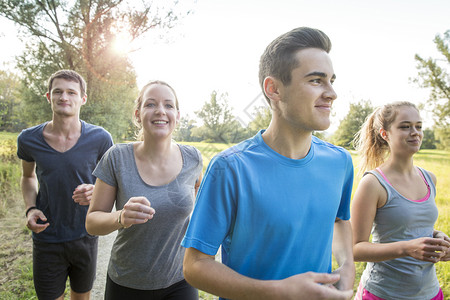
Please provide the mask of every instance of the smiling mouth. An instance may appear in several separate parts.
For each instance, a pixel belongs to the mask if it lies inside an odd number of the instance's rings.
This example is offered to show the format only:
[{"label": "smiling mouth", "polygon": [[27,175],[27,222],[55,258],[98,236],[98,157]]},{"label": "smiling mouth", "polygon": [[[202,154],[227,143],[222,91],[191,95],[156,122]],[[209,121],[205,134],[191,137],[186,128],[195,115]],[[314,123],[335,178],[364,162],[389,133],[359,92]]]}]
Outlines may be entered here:
[{"label": "smiling mouth", "polygon": [[316,108],[324,110],[331,111],[331,106],[329,105],[318,105],[314,107],[316,107]]},{"label": "smiling mouth", "polygon": [[167,124],[168,122],[169,121],[165,121],[157,120],[159,121],[154,121],[151,123],[159,125]]}]

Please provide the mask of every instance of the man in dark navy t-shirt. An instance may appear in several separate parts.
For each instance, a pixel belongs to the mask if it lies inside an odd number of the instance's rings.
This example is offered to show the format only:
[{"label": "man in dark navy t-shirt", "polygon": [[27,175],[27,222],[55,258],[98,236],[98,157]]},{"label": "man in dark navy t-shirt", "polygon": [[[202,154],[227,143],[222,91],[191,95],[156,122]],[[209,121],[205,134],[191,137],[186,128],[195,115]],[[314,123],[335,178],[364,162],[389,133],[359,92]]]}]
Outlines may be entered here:
[{"label": "man in dark navy t-shirt", "polygon": [[39,299],[63,299],[67,277],[70,277],[71,299],[89,299],[95,277],[97,253],[97,237],[88,235],[85,228],[85,218],[94,187],[95,177],[91,174],[96,164],[113,143],[110,134],[101,127],[86,123],[79,118],[81,106],[85,104],[87,100],[85,80],[73,70],[60,70],[50,77],[46,97],[52,108],[52,120],[25,130],[18,136],[18,156],[22,161],[21,187],[26,207],[27,226],[33,233],[33,275],[36,292]]}]

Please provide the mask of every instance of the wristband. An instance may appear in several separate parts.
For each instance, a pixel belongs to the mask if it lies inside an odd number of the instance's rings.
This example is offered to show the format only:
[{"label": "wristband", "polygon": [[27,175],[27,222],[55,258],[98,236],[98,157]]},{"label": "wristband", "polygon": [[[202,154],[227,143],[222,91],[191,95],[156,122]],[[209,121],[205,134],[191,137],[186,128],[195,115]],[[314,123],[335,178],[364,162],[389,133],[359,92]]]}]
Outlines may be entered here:
[{"label": "wristband", "polygon": [[38,209],[37,208],[36,206],[32,206],[30,207],[26,210],[25,217],[27,217],[29,212],[34,209]]},{"label": "wristband", "polygon": [[119,225],[123,228],[125,228],[125,226],[121,223],[121,219],[122,211],[124,210],[120,210],[117,221]]}]

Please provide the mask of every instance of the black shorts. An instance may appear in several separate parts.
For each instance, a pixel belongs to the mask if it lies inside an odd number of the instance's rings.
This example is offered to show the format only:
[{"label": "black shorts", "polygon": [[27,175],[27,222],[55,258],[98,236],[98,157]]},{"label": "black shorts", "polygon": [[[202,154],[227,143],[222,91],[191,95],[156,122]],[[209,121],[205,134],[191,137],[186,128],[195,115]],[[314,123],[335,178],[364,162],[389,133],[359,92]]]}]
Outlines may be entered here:
[{"label": "black shorts", "polygon": [[33,240],[33,276],[36,293],[39,299],[55,299],[64,293],[66,286],[67,276],[70,280],[70,286],[73,291],[77,293],[84,293],[88,292],[92,289],[95,278],[96,270],[97,257],[98,237],[88,235],[82,238],[72,241],[60,243],[49,243]]},{"label": "black shorts", "polygon": [[193,287],[183,280],[172,285],[166,288],[154,290],[140,290],[126,287],[119,285],[112,281],[108,274],[107,279],[105,291],[105,300],[120,300],[127,299],[140,300],[138,299],[153,300],[198,300],[198,290]]}]

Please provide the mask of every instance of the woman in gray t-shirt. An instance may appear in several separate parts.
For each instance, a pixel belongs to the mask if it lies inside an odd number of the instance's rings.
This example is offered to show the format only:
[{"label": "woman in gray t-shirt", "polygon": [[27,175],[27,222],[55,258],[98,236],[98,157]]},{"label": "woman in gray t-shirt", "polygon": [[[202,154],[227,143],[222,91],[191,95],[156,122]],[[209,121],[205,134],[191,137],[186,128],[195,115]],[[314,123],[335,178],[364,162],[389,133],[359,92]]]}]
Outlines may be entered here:
[{"label": "woman in gray t-shirt", "polygon": [[[143,87],[136,101],[135,114],[135,123],[139,126],[138,142],[116,145],[110,148],[98,164],[93,173],[97,179],[86,221],[86,228],[90,234],[105,235],[116,230],[120,230],[112,248],[104,299],[193,299],[198,300],[198,291],[184,281],[182,269],[184,249],[180,244],[186,230],[193,207],[195,195],[201,180],[202,160],[200,152],[192,146],[180,145],[172,141],[172,134],[180,117],[175,91],[167,83],[160,81],[153,81]],[[117,211],[112,211],[114,204]]]},{"label": "woman in gray t-shirt", "polygon": [[[441,300],[443,296],[436,274],[434,263],[450,260],[450,240],[447,235],[433,228],[438,216],[438,210],[435,202],[436,188],[436,175],[413,165],[413,155],[419,151],[423,139],[422,122],[418,109],[411,102],[398,102],[385,105],[371,114],[357,136],[357,143],[361,159],[361,172],[369,170],[361,180],[353,198],[352,207],[353,248],[355,261],[366,261],[367,265],[362,275],[359,288],[355,299],[376,299]],[[372,240],[368,239],[372,233]],[[385,159],[387,152],[389,156]]]}]

